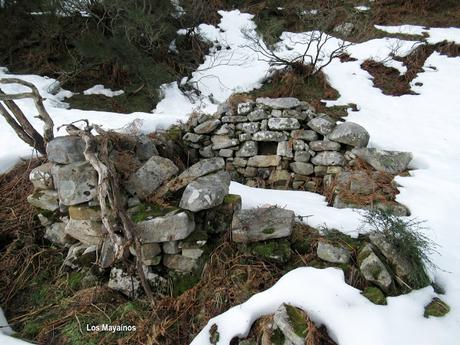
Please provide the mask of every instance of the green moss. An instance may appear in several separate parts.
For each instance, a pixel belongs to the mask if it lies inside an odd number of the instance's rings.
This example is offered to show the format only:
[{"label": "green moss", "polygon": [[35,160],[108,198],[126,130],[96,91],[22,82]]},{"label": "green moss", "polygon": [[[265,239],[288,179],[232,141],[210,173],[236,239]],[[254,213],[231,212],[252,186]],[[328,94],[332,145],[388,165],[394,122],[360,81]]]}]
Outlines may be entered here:
[{"label": "green moss", "polygon": [[272,234],[276,231],[275,230],[274,228],[265,228],[262,232],[262,233],[267,234]]},{"label": "green moss", "polygon": [[274,345],[284,345],[285,340],[285,336],[284,335],[281,331],[280,329],[276,329],[272,332],[271,339],[270,338],[271,342]]},{"label": "green moss", "polygon": [[[94,345],[98,344],[97,340],[90,337],[86,331],[82,334],[80,330],[80,324],[75,320],[65,325],[62,330],[62,334],[67,338],[69,344],[76,345]],[[87,323],[91,325],[94,324],[98,324],[97,320]],[[80,323],[83,323],[83,320],[80,320]]]},{"label": "green moss", "polygon": [[277,240],[275,241],[270,241],[257,243],[249,245],[249,249],[252,254],[264,259],[275,262],[280,263],[284,263],[288,262],[291,257],[291,249],[288,241],[284,240]]},{"label": "green moss", "polygon": [[223,202],[224,204],[240,202],[241,201],[241,197],[240,195],[232,194],[227,194],[224,198]]},{"label": "green moss", "polygon": [[171,126],[166,132],[166,134],[167,138],[173,141],[180,141],[182,138],[182,131],[180,127],[178,126]]},{"label": "green moss", "polygon": [[68,286],[73,290],[77,290],[80,288],[82,279],[83,279],[83,274],[80,272],[71,272],[68,277],[67,283],[68,281]]},{"label": "green moss", "polygon": [[375,287],[366,287],[362,293],[363,297],[364,296],[373,303],[375,304],[382,305],[386,305],[387,303],[386,298],[382,291],[379,288]]},{"label": "green moss", "polygon": [[171,272],[170,270],[169,274],[171,282],[172,288],[172,294],[177,297],[198,283],[200,279],[200,275],[197,272],[187,273]]},{"label": "green moss", "polygon": [[139,204],[137,210],[132,216],[132,218],[133,222],[137,223],[145,220],[150,217],[156,217],[163,216],[170,212],[175,210],[177,208],[171,207],[164,207],[157,204]]},{"label": "green moss", "polygon": [[37,322],[33,320],[29,321],[25,324],[23,329],[20,333],[21,337],[23,337],[27,339],[31,339],[36,337],[39,333],[41,329],[42,325],[38,322]]},{"label": "green moss", "polygon": [[305,314],[300,310],[290,305],[285,305],[286,309],[289,319],[291,326],[293,327],[294,331],[299,337],[304,338],[306,337],[308,331],[307,326],[307,319]]},{"label": "green moss", "polygon": [[426,306],[425,307],[424,317],[428,317],[430,316],[437,317],[441,317],[445,315],[450,311],[450,307],[444,302],[440,299],[436,297]]}]

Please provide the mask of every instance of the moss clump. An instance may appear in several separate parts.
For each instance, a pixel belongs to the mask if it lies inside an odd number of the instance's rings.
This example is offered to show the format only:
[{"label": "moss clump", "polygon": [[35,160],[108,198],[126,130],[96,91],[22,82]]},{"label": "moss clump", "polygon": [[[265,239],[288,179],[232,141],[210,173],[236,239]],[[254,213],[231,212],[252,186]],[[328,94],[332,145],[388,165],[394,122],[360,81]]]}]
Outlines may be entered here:
[{"label": "moss clump", "polygon": [[137,210],[132,216],[132,218],[133,222],[137,223],[145,220],[150,217],[156,217],[163,216],[170,212],[175,210],[177,208],[171,207],[164,207],[157,204],[139,204]]},{"label": "moss clump", "polygon": [[26,338],[27,339],[31,339],[36,337],[39,333],[42,327],[42,325],[38,322],[32,320],[27,322],[24,327],[20,334]]},{"label": "moss clump", "polygon": [[68,282],[68,286],[73,290],[77,290],[80,288],[82,279],[83,279],[83,274],[80,272],[71,272],[68,277],[67,282]]},{"label": "moss clump", "polygon": [[269,261],[280,263],[285,263],[289,261],[291,257],[291,249],[289,243],[285,240],[280,241],[271,241],[258,243],[250,245],[249,249],[252,254]]},{"label": "moss clump", "polygon": [[307,326],[307,316],[300,310],[290,305],[285,305],[286,309],[289,319],[290,323],[293,328],[294,331],[299,337],[304,338],[306,337],[308,331]]},{"label": "moss clump", "polygon": [[425,307],[424,317],[428,318],[430,316],[437,317],[441,317],[445,315],[450,311],[450,307],[444,302],[440,299],[436,297],[426,306]]},{"label": "moss clump", "polygon": [[366,287],[362,293],[363,297],[364,296],[370,301],[375,304],[380,305],[386,305],[387,303],[386,298],[382,291],[379,288],[375,287]]},{"label": "moss clump", "polygon": [[241,201],[241,197],[240,195],[232,194],[228,194],[224,197],[223,204],[224,204],[240,202]]},{"label": "moss clump", "polygon": [[274,228],[265,228],[262,232],[262,233],[267,234],[272,234],[276,231],[275,230]]},{"label": "moss clump", "polygon": [[198,283],[200,279],[200,275],[195,272],[189,273],[169,272],[172,290],[172,295],[177,297],[186,291],[194,286]]},{"label": "moss clump", "polygon": [[180,127],[178,126],[171,126],[166,132],[166,134],[167,138],[173,141],[180,141],[182,138],[182,131]]},{"label": "moss clump", "polygon": [[271,343],[274,345],[283,345],[285,341],[285,337],[283,333],[278,329],[274,329],[271,336]]}]

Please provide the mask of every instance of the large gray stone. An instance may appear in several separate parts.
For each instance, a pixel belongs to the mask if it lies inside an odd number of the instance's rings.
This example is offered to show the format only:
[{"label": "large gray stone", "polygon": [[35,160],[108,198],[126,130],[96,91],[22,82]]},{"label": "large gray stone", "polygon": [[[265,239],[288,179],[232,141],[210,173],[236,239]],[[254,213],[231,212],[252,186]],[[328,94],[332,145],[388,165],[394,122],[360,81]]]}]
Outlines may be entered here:
[{"label": "large gray stone", "polygon": [[394,174],[398,174],[406,170],[413,156],[410,152],[389,151],[381,150],[373,148],[358,148],[352,150],[352,153],[356,155],[365,161],[378,171]]},{"label": "large gray stone", "polygon": [[178,190],[186,186],[187,184],[200,177],[217,171],[225,168],[225,162],[223,158],[219,157],[214,158],[202,159],[198,162],[187,169],[178,176],[174,181],[174,190]]},{"label": "large gray stone", "polygon": [[29,174],[29,178],[33,185],[35,190],[45,190],[54,188],[53,180],[51,172],[53,164],[54,163],[48,162],[33,169]]},{"label": "large gray stone", "polygon": [[323,135],[327,135],[332,132],[336,124],[328,119],[321,117],[316,117],[308,122],[307,125],[313,130],[318,133]]},{"label": "large gray stone", "polygon": [[262,120],[267,119],[270,117],[270,114],[269,114],[262,109],[255,109],[255,110],[248,114],[248,116],[247,116],[249,121],[258,121]]},{"label": "large gray stone", "polygon": [[[159,243],[142,243],[141,246],[141,258],[142,264],[148,266],[152,266],[158,264],[161,259],[162,258],[158,255],[161,253],[161,247]],[[131,248],[130,246],[130,251],[133,255],[137,256],[137,253],[133,245]]]},{"label": "large gray stone", "polygon": [[287,140],[287,136],[283,133],[282,132],[270,131],[262,131],[255,133],[253,136],[253,140],[258,141],[274,141],[276,142],[283,141]]},{"label": "large gray stone", "polygon": [[364,147],[368,145],[369,139],[369,134],[366,129],[358,124],[351,122],[345,122],[336,126],[333,131],[329,134],[328,138],[333,141],[356,147]]},{"label": "large gray stone", "polygon": [[287,237],[291,235],[295,221],[295,215],[293,211],[275,207],[267,207],[263,208],[245,209],[235,212],[232,223],[232,240],[236,242],[240,242],[244,243],[262,241],[272,239]]},{"label": "large gray stone", "polygon": [[307,141],[314,141],[318,139],[318,135],[315,131],[311,130],[298,129],[300,130],[295,130],[291,132],[292,137],[295,139],[299,139]]},{"label": "large gray stone", "polygon": [[137,139],[137,141],[135,149],[137,158],[141,161],[145,161],[149,159],[153,156],[158,155],[158,151],[153,140],[149,137],[146,135],[140,135]]},{"label": "large gray stone", "polygon": [[281,157],[277,155],[255,155],[257,156],[250,157],[248,160],[247,165],[250,166],[262,168],[265,167],[277,166],[279,165],[281,161]]},{"label": "large gray stone", "polygon": [[331,141],[313,141],[309,143],[309,145],[310,149],[314,151],[339,151],[341,147],[339,143]]},{"label": "large gray stone", "polygon": [[309,175],[313,174],[314,170],[314,168],[313,164],[301,162],[292,162],[294,163],[290,163],[290,166],[291,170],[297,174],[304,175]]},{"label": "large gray stone", "polygon": [[309,152],[307,151],[296,151],[294,156],[294,160],[297,162],[303,162],[305,163],[309,161],[311,156]]},{"label": "large gray stone", "polygon": [[203,139],[204,137],[204,135],[192,133],[188,132],[190,133],[186,133],[183,137],[183,140],[187,142],[193,143],[197,143]]},{"label": "large gray stone", "polygon": [[255,105],[253,101],[249,101],[247,102],[239,103],[237,107],[237,114],[240,115],[245,115],[252,111],[253,110]]},{"label": "large gray stone", "polygon": [[349,262],[351,254],[347,249],[340,247],[335,246],[328,243],[322,242],[318,242],[317,253],[318,257],[323,260],[328,262],[335,263],[345,264]]},{"label": "large gray stone", "polygon": [[199,178],[189,184],[186,188],[182,196],[179,207],[195,212],[214,207],[220,205],[223,201],[224,197],[228,194],[230,182],[230,176],[228,172],[221,171],[216,173]]},{"label": "large gray stone", "polygon": [[78,220],[70,219],[65,227],[65,233],[71,237],[76,239],[82,243],[86,245],[101,245],[103,240],[103,227],[101,222],[98,222],[86,220]]},{"label": "large gray stone", "polygon": [[44,210],[53,211],[57,210],[59,207],[59,200],[58,193],[53,190],[45,190],[41,191],[37,191],[27,197],[27,201],[33,206]]},{"label": "large gray stone", "polygon": [[186,273],[191,272],[198,267],[197,262],[197,260],[192,258],[181,255],[173,255],[165,254],[163,257],[163,264],[168,268],[179,272]]},{"label": "large gray stone", "polygon": [[237,130],[241,130],[247,133],[252,133],[250,134],[256,133],[259,129],[259,123],[255,122],[250,122],[246,123],[240,123],[236,125]]},{"label": "large gray stone", "polygon": [[142,221],[136,224],[140,238],[143,243],[157,243],[174,241],[178,241],[186,238],[194,231],[195,227],[194,216],[185,212],[181,212],[174,214],[169,214],[162,217],[158,217],[148,220]]},{"label": "large gray stone", "polygon": [[70,237],[67,235],[65,231],[66,225],[64,222],[56,222],[47,226],[45,230],[44,238],[58,245],[59,246],[66,246],[70,244],[75,241]]},{"label": "large gray stone", "polygon": [[268,127],[273,130],[292,130],[300,128],[300,124],[298,120],[294,118],[270,118],[268,121]]},{"label": "large gray stone", "polygon": [[258,150],[258,146],[257,142],[253,141],[245,141],[240,147],[238,151],[235,153],[236,157],[251,157],[257,155]]},{"label": "large gray stone", "polygon": [[215,135],[211,137],[212,144],[212,148],[213,150],[217,150],[234,146],[238,145],[239,143],[238,139],[231,138],[227,135]]},{"label": "large gray stone", "polygon": [[256,103],[261,104],[274,109],[281,109],[279,110],[290,109],[295,108],[301,105],[300,101],[298,99],[290,97],[287,97],[283,98],[258,98],[256,99]]},{"label": "large gray stone", "polygon": [[48,143],[46,148],[48,160],[55,163],[66,164],[77,162],[85,161],[84,152],[85,148],[85,144],[83,140],[78,136],[60,136],[62,137],[57,137]]},{"label": "large gray stone", "polygon": [[320,152],[311,159],[311,162],[316,165],[326,165],[337,166],[335,165],[341,166],[345,165],[346,162],[344,157],[341,153],[334,151],[322,151],[324,152]]},{"label": "large gray stone", "polygon": [[358,263],[360,270],[363,275],[365,279],[381,287],[383,290],[388,291],[391,285],[393,280],[390,274],[387,269],[383,263],[374,252],[369,244],[366,244],[360,251],[358,255]]},{"label": "large gray stone", "polygon": [[247,122],[248,120],[247,116],[243,116],[237,115],[235,116],[223,116],[221,119],[222,122],[227,123],[234,123],[243,122]]},{"label": "large gray stone", "polygon": [[98,178],[96,170],[91,165],[89,162],[78,162],[65,165],[56,165],[52,167],[52,172],[54,183],[58,191],[59,199],[62,204],[69,206],[87,202],[93,200],[96,196],[97,192]]},{"label": "large gray stone", "polygon": [[216,119],[214,120],[209,120],[204,122],[200,124],[194,128],[194,132],[198,134],[207,134],[213,132],[221,123],[221,121]]},{"label": "large gray stone", "polygon": [[293,156],[292,143],[291,143],[288,141],[281,141],[283,142],[279,142],[277,146],[277,155],[285,157],[292,158]]},{"label": "large gray stone", "polygon": [[[296,110],[292,109],[288,110],[286,110],[282,111],[281,116],[278,117],[288,118],[293,118],[302,121],[306,120],[308,116],[306,112],[300,112]],[[271,114],[274,116],[276,115]],[[277,117],[279,116],[275,116]]]},{"label": "large gray stone", "polygon": [[153,156],[140,168],[135,173],[131,175],[125,186],[128,191],[133,195],[137,195],[140,198],[144,198],[151,194],[155,191],[167,180],[177,173],[179,170],[175,164],[169,159],[158,156]]},{"label": "large gray stone", "polygon": [[121,269],[113,267],[110,273],[110,278],[108,284],[109,288],[120,292],[127,296],[132,298],[136,298],[139,296],[141,283],[137,277],[129,274],[125,272]]}]

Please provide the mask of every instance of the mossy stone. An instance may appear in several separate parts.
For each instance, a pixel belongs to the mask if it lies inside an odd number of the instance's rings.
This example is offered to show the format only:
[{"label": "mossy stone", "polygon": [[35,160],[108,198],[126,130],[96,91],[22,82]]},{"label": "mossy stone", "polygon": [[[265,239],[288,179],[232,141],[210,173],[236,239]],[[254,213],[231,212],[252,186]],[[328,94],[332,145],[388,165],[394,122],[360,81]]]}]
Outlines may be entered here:
[{"label": "mossy stone", "polygon": [[440,299],[436,297],[425,307],[424,317],[426,317],[426,318],[430,316],[437,317],[441,317],[447,314],[450,310],[450,309],[449,305]]},{"label": "mossy stone", "polygon": [[270,340],[273,345],[284,345],[285,341],[285,337],[281,330],[280,329],[276,329],[274,330],[273,331]]},{"label": "mossy stone", "polygon": [[375,287],[366,287],[362,293],[363,297],[364,296],[370,301],[375,304],[380,305],[386,305],[387,303],[386,298],[384,294],[379,288]]},{"label": "mossy stone", "polygon": [[150,217],[154,218],[166,215],[168,213],[173,211],[178,208],[167,206],[169,207],[165,207],[157,204],[141,204],[137,206],[136,211],[132,214],[131,219],[132,217],[133,222],[138,223],[145,220]]},{"label": "mossy stone", "polygon": [[307,323],[307,317],[304,312],[297,308],[290,305],[286,305],[286,309],[289,319],[289,321],[293,329],[296,334],[297,335],[302,338],[305,338],[308,332]]},{"label": "mossy stone", "polygon": [[271,241],[263,242],[252,244],[249,247],[250,252],[254,255],[266,260],[278,263],[285,263],[289,261],[291,257],[291,249],[288,241],[284,240],[280,241]]}]

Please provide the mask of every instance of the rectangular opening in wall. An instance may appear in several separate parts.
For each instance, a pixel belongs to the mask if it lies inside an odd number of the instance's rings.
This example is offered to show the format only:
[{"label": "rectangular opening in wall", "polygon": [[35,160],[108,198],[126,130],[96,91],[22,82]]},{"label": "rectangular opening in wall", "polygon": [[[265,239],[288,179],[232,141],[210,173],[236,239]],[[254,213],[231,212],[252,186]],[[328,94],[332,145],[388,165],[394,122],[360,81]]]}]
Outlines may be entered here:
[{"label": "rectangular opening in wall", "polygon": [[258,145],[258,155],[275,155],[277,154],[277,150],[278,142],[259,142]]}]

